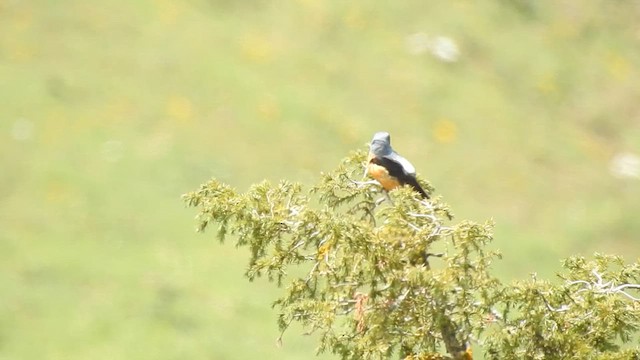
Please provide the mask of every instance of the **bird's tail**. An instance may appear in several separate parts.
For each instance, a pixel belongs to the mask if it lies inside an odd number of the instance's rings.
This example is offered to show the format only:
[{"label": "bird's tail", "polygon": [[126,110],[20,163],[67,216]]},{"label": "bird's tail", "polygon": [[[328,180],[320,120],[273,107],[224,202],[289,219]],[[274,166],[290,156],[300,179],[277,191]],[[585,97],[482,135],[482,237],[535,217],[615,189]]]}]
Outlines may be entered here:
[{"label": "bird's tail", "polygon": [[421,194],[424,199],[430,199],[430,197],[428,193],[421,187],[417,180],[418,179],[411,178],[407,183],[415,190]]}]

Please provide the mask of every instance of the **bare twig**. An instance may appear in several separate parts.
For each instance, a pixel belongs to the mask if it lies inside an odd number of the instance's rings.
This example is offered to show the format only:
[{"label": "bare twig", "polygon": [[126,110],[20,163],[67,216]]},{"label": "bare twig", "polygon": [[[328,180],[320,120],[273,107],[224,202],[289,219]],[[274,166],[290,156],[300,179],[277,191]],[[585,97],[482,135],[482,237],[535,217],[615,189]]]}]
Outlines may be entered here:
[{"label": "bare twig", "polygon": [[[567,286],[579,285],[582,287],[575,291],[573,295],[575,296],[579,294],[589,292],[598,294],[615,295],[617,294],[622,295],[633,301],[640,301],[640,298],[633,296],[624,290],[627,289],[631,289],[640,290],[640,284],[628,284],[614,285],[613,281],[605,281],[600,273],[595,268],[591,272],[596,279],[591,281],[583,280],[566,281]],[[550,311],[557,312],[563,312],[570,309],[570,305],[562,305],[557,308],[551,306],[542,293],[540,294],[546,306]]]}]

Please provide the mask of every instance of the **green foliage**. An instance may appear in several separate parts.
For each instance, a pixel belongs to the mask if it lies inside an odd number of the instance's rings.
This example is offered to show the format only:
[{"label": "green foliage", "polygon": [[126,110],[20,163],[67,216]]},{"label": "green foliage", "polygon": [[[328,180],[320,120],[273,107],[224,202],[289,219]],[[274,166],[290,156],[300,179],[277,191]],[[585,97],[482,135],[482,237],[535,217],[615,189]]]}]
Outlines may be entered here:
[{"label": "green foliage", "polygon": [[[342,0],[256,1],[208,0],[0,1],[0,155],[0,299],[0,359],[37,359],[229,359],[302,360],[316,337],[298,336],[291,327],[282,350],[272,345],[278,333],[264,299],[274,299],[282,290],[263,280],[247,287],[237,283],[245,265],[245,249],[213,245],[209,236],[188,233],[195,210],[176,207],[176,195],[194,189],[212,175],[242,191],[261,179],[293,179],[309,185],[318,169],[331,169],[346,152],[364,142],[377,130],[390,130],[398,149],[437,187],[461,219],[482,219],[489,215],[498,222],[492,244],[506,255],[493,267],[500,278],[523,278],[534,269],[544,279],[560,268],[557,259],[574,253],[613,252],[634,260],[639,254],[640,182],[610,176],[610,161],[620,151],[640,154],[638,8],[636,1],[465,1],[347,2]],[[422,33],[433,39],[443,35],[455,41],[461,54],[457,63],[443,63],[429,52],[410,54],[407,41]]]},{"label": "green foliage", "polygon": [[[505,286],[489,273],[489,267],[498,254],[485,250],[492,237],[492,222],[481,224],[466,221],[448,225],[450,211],[438,196],[432,201],[422,201],[408,188],[394,190],[384,204],[378,206],[379,187],[372,183],[354,181],[362,171],[364,153],[358,152],[346,159],[335,171],[323,175],[320,184],[304,195],[301,185],[284,182],[274,186],[265,181],[241,195],[215,179],[185,197],[188,204],[200,208],[199,229],[203,230],[213,222],[218,223],[221,241],[229,233],[235,235],[237,244],[252,249],[247,276],[251,279],[265,274],[280,285],[286,283],[286,294],[274,303],[280,310],[279,325],[283,332],[294,321],[302,322],[307,332],[320,334],[319,352],[330,351],[345,359],[384,359],[396,356],[411,358],[438,358],[443,350],[452,358],[470,358],[469,341],[476,340],[485,344],[488,358],[544,359],[549,358],[576,359],[626,359],[640,354],[637,349],[620,348],[620,344],[630,342],[639,325],[640,307],[637,299],[626,291],[639,288],[640,265],[623,265],[620,258],[599,256],[593,262],[577,257],[565,260],[561,284],[533,279]],[[293,265],[301,265],[305,275],[295,277],[287,271]],[[319,204],[312,206],[312,196],[318,197]]]},{"label": "green foliage", "polygon": [[622,349],[620,345],[631,341],[640,324],[640,304],[637,299],[626,291],[640,288],[640,264],[624,265],[621,258],[596,254],[595,260],[589,261],[581,257],[573,257],[564,261],[565,272],[559,275],[565,281],[558,285],[532,277],[530,281],[522,281],[504,289],[500,301],[504,311],[499,317],[499,323],[486,338],[487,351],[491,359],[517,358],[522,359],[546,359],[550,358],[573,359],[640,359],[639,349]]},{"label": "green foliage", "polygon": [[[472,337],[479,334],[487,325],[484,318],[496,300],[499,282],[486,271],[495,255],[484,250],[491,237],[491,223],[478,224],[467,221],[454,225],[444,223],[450,216],[448,208],[437,198],[432,202],[420,201],[416,193],[407,188],[392,192],[393,200],[379,206],[374,198],[381,194],[376,185],[351,181],[361,172],[365,153],[359,152],[349,158],[334,172],[323,175],[322,181],[305,196],[299,184],[284,182],[274,186],[266,182],[253,186],[246,194],[239,194],[215,179],[205,184],[199,190],[185,196],[188,205],[200,207],[199,229],[203,230],[212,222],[218,223],[221,241],[229,233],[235,235],[239,246],[249,246],[251,253],[247,275],[251,280],[264,274],[281,285],[291,265],[304,265],[305,275],[288,277],[286,295],[275,302],[280,311],[279,326],[283,331],[294,321],[302,322],[308,332],[318,332],[321,338],[319,352],[330,351],[345,359],[384,359],[394,354],[419,356],[436,355],[442,346],[453,356],[463,356]],[[319,206],[311,205],[311,195],[317,195]],[[444,250],[439,254],[432,253],[438,246]]]}]

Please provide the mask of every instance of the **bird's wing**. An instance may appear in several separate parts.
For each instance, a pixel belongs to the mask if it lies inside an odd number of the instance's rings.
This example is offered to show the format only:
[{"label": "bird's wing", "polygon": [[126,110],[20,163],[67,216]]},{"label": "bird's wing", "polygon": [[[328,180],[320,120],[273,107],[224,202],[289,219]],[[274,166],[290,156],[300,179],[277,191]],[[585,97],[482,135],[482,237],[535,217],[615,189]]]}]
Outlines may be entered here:
[{"label": "bird's wing", "polygon": [[383,156],[386,158],[401,165],[403,170],[405,174],[415,176],[416,172],[416,171],[413,165],[406,159],[395,152],[391,152],[391,154]]},{"label": "bird's wing", "polygon": [[392,160],[392,158],[388,156],[372,158],[371,162],[375,164],[379,165],[385,169],[388,175],[398,180],[401,185],[406,184],[411,186],[425,198],[429,199],[429,196],[419,184],[414,174],[407,172],[407,164],[409,165],[409,170],[415,171],[412,166],[407,160],[396,154],[398,158],[403,160],[406,164],[402,164],[399,160]]},{"label": "bird's wing", "polygon": [[403,180],[403,182],[411,186],[412,187],[424,197],[424,198],[429,199],[430,197],[427,192],[423,189],[415,177],[411,175],[407,175]]},{"label": "bird's wing", "polygon": [[403,166],[400,163],[385,156],[386,157],[375,157],[371,159],[371,163],[381,166],[386,172],[390,176],[397,179],[403,178],[407,176]]}]

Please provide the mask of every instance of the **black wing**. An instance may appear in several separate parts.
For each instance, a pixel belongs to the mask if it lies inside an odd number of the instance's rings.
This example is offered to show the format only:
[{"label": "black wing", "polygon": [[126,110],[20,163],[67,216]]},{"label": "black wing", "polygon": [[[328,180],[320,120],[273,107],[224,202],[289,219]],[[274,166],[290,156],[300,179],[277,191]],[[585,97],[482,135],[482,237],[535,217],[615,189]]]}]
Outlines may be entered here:
[{"label": "black wing", "polygon": [[429,195],[425,192],[419,184],[415,176],[406,173],[402,165],[396,161],[383,157],[375,157],[370,161],[376,164],[384,167],[388,172],[390,176],[397,178],[401,185],[409,185],[422,195],[424,198],[429,199]]}]

